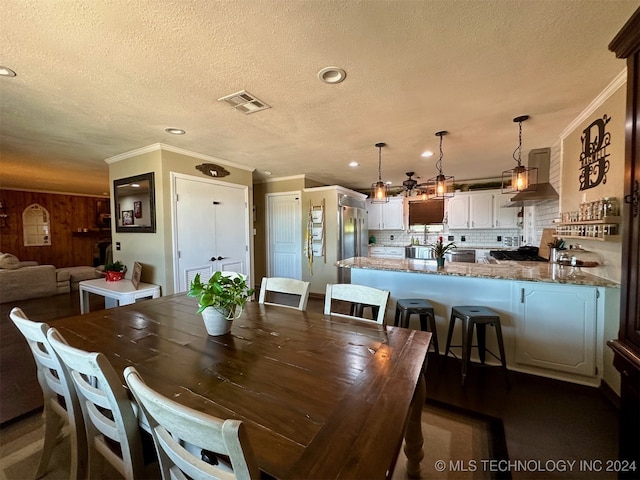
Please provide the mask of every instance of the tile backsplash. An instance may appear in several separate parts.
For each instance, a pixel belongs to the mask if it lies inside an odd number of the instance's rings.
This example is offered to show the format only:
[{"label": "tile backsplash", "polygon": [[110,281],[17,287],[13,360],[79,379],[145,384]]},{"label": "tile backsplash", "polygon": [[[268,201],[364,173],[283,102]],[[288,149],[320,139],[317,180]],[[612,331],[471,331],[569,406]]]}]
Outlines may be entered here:
[{"label": "tile backsplash", "polygon": [[[382,230],[369,230],[369,236],[374,236],[377,244],[398,245],[402,246],[411,244],[411,238],[417,239],[420,244],[432,244],[436,242],[439,236],[443,236],[444,241],[454,241],[458,247],[499,248],[515,248],[519,246],[520,233],[519,229],[513,229],[459,230],[452,230],[447,232],[419,233],[402,231]],[[449,236],[454,238],[452,240],[448,240]]]}]

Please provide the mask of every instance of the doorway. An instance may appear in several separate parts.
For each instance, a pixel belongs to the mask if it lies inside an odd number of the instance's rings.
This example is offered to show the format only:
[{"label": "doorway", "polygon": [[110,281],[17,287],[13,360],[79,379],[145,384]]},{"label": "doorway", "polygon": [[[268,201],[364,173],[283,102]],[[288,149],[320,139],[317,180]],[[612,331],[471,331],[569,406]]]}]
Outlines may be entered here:
[{"label": "doorway", "polygon": [[301,264],[302,251],[301,228],[301,192],[285,192],[285,193],[266,194],[267,214],[267,275],[271,277],[284,277],[298,279],[302,279]]},{"label": "doorway", "polygon": [[215,271],[232,271],[244,274],[250,279],[248,187],[244,186],[172,173],[172,205],[174,222],[173,229],[174,261],[174,287],[176,293],[187,291],[192,280],[199,273],[203,282],[207,281]]}]

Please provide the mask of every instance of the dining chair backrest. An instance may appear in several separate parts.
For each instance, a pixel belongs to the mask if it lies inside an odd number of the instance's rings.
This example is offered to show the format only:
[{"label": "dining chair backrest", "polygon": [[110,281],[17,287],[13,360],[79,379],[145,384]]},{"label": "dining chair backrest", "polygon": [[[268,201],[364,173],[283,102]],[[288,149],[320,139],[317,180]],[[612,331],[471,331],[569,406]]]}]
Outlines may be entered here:
[{"label": "dining chair backrest", "polygon": [[29,320],[20,308],[16,307],[10,311],[10,318],[25,338],[31,350],[37,368],[37,377],[43,393],[44,408],[45,433],[42,453],[36,476],[38,478],[44,476],[63,424],[60,418],[69,424],[71,455],[70,479],[84,478],[87,461],[87,447],[82,412],[74,386],[69,373],[53,350],[47,337],[47,331],[51,328],[45,323],[40,323]]},{"label": "dining chair backrest", "polygon": [[373,321],[379,324],[384,324],[385,312],[390,292],[389,291],[361,285],[351,284],[327,284],[326,288],[324,312],[325,315],[336,315],[363,320],[363,318],[337,312],[332,309],[333,300],[337,300],[356,304],[369,305],[377,307],[377,316]]},{"label": "dining chair backrest", "polygon": [[[69,346],[55,328],[51,328],[47,334],[50,344],[66,366],[73,380],[83,412],[87,440],[89,447],[89,468],[93,472],[99,469],[104,458],[127,479],[143,478],[144,464],[138,419],[120,378],[104,354],[96,352],[88,352]],[[112,448],[111,442],[119,443],[119,449]]]},{"label": "dining chair backrest", "polygon": [[[260,290],[259,303],[284,306],[304,311],[307,305],[309,294],[310,282],[295,279],[280,277],[263,277]],[[280,303],[275,303],[266,301],[268,292],[273,292],[299,296],[300,298],[297,306],[288,305]]]},{"label": "dining chair backrest", "polygon": [[[127,367],[124,371],[124,378],[144,414],[149,421],[161,468],[163,479],[168,480],[179,478],[218,479],[256,479],[260,477],[258,466],[245,428],[241,421],[232,419],[223,420],[186,407],[158,393],[147,385],[134,367]],[[186,444],[216,460],[210,463],[196,456],[183,446]]]}]

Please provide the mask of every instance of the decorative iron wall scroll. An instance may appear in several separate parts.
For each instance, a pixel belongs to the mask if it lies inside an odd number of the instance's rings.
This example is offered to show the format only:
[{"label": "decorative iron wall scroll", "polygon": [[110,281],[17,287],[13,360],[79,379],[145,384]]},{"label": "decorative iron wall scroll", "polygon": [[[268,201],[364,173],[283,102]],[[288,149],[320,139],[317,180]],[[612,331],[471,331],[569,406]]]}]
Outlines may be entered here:
[{"label": "decorative iron wall scroll", "polygon": [[581,136],[582,148],[580,155],[580,191],[596,187],[601,183],[606,184],[607,179],[606,174],[609,172],[610,162],[608,158],[607,148],[611,142],[611,133],[604,130],[611,119],[605,114],[602,119],[598,119],[593,122],[583,131],[583,135]]}]

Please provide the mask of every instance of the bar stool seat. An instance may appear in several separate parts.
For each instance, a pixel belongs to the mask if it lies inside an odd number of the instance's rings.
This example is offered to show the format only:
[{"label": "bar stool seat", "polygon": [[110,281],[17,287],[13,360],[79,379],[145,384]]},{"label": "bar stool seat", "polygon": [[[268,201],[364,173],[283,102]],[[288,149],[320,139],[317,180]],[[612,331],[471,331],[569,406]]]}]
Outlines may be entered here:
[{"label": "bar stool seat", "polygon": [[[480,360],[484,365],[487,352],[501,362],[507,385],[510,386],[507,373],[506,362],[503,340],[499,315],[495,312],[488,308],[483,306],[452,306],[445,353],[445,357],[447,356],[451,347],[462,347],[462,386],[464,386],[472,347],[477,347]],[[495,328],[499,350],[500,358],[486,348],[486,325],[490,325]],[[456,319],[462,320],[462,345],[451,345],[451,341]],[[477,345],[473,345],[473,332],[475,326],[477,330]]]},{"label": "bar stool seat", "polygon": [[432,344],[437,355],[439,355],[439,350],[437,336],[436,323],[434,309],[431,303],[424,299],[398,299],[396,303],[395,319],[394,323],[395,327],[399,325],[408,329],[411,314],[418,314],[420,319],[421,331],[430,331],[432,334]]}]

